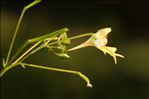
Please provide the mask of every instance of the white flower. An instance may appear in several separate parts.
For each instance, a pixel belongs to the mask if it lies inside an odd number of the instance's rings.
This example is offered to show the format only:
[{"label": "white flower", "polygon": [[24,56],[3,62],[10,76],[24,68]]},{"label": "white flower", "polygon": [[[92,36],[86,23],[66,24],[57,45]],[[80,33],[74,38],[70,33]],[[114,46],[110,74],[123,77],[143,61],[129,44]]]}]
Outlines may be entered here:
[{"label": "white flower", "polygon": [[78,49],[85,47],[91,46],[95,47],[99,49],[105,54],[107,53],[113,57],[115,64],[117,63],[116,55],[117,56],[123,58],[125,57],[119,54],[115,53],[117,50],[117,48],[115,47],[110,47],[106,46],[108,42],[107,37],[107,35],[111,32],[111,28],[104,28],[99,30],[97,32],[91,36],[88,40],[81,44],[68,50],[69,51],[75,50]]}]

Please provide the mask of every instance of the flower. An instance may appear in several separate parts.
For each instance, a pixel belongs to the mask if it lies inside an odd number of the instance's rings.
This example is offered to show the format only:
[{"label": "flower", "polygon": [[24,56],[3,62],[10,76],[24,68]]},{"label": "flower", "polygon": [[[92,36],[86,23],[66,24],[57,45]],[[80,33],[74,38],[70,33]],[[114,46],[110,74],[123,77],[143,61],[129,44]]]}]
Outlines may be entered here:
[{"label": "flower", "polygon": [[123,58],[125,57],[120,54],[114,52],[118,51],[117,50],[117,48],[116,47],[112,47],[106,46],[108,41],[107,38],[108,34],[111,32],[111,28],[104,28],[99,30],[97,32],[91,36],[88,40],[81,44],[68,50],[69,51],[70,51],[86,47],[91,46],[98,48],[100,50],[106,55],[106,53],[107,53],[113,57],[115,64],[117,63],[116,55],[117,56]]}]

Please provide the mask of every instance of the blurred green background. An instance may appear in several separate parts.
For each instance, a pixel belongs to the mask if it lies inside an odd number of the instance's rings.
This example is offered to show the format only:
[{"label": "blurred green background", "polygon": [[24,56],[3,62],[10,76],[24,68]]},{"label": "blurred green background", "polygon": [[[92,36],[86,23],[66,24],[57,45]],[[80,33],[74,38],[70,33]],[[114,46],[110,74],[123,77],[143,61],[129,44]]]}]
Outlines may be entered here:
[{"label": "blurred green background", "polygon": [[[35,54],[28,58],[25,62],[54,67],[68,69],[76,70],[80,71],[89,77],[94,88],[86,88],[85,83],[81,78],[75,75],[57,72],[43,70],[32,68],[22,69],[21,67],[17,67],[7,72],[1,79],[1,99],[149,99],[149,29],[149,2],[137,1],[68,1],[54,1],[42,0],[44,1],[35,6],[26,12],[19,30],[14,48],[13,53],[15,53],[16,49],[27,39],[46,34],[61,28],[66,27],[70,28],[69,36],[77,35],[88,32],[95,32],[99,29],[107,27],[111,27],[112,31],[108,37],[108,45],[117,47],[119,53],[125,56],[125,59],[118,58],[118,63],[116,66],[111,56],[107,55],[105,56],[102,52],[95,48],[86,48],[74,51],[70,53],[71,59],[63,61],[56,56],[51,53],[49,53],[45,50],[39,51],[35,56]],[[5,58],[7,54],[10,43],[21,11],[24,6],[32,1],[18,1],[2,0],[1,3],[1,56]],[[79,44],[88,38],[84,38],[73,41],[69,48]]]}]

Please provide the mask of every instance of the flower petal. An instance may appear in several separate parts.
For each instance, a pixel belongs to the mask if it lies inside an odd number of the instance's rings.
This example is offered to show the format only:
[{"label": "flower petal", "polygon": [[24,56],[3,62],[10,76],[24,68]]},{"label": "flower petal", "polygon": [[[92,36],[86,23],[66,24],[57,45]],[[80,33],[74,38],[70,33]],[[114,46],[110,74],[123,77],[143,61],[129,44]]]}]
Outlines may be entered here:
[{"label": "flower petal", "polygon": [[116,52],[117,50],[117,48],[115,47],[109,47],[105,46],[113,52]]},{"label": "flower petal", "polygon": [[95,46],[99,47],[97,46],[105,46],[106,45],[108,41],[107,42],[107,38],[99,38],[101,39],[97,39],[93,41],[92,41],[95,45]]},{"label": "flower petal", "polygon": [[124,56],[120,54],[114,52],[116,52],[117,50],[117,48],[115,47],[106,47],[109,49],[115,53],[116,54],[115,55],[119,57],[124,58]]},{"label": "flower petal", "polygon": [[105,37],[111,32],[111,28],[102,28],[104,29],[99,29],[96,33],[97,37]]},{"label": "flower petal", "polygon": [[115,53],[110,49],[107,48],[109,47],[103,46],[99,46],[98,49],[99,49],[105,53],[107,53],[113,57],[115,64],[117,64],[117,61]]},{"label": "flower petal", "polygon": [[116,47],[112,47],[106,46],[107,42],[108,42],[107,37],[107,35],[111,32],[111,28],[104,28],[99,30],[97,32],[91,36],[88,40],[81,44],[68,50],[69,51],[70,51],[86,47],[91,46],[93,46],[99,49],[106,55],[106,53],[107,53],[113,57],[115,64],[117,64],[117,60],[116,56],[123,58],[124,58],[124,56],[120,54],[114,53],[118,50],[117,49]]},{"label": "flower petal", "polygon": [[116,56],[123,58],[125,58],[123,55],[115,53]]}]

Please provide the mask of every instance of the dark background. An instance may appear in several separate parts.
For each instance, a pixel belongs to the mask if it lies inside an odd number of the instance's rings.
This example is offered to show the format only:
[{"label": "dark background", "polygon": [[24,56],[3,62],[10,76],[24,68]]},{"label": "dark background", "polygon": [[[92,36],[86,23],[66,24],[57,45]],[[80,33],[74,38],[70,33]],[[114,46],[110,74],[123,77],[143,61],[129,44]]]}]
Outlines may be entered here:
[{"label": "dark background", "polygon": [[[43,1],[30,9],[26,12],[19,30],[14,48],[13,53],[14,54],[17,48],[27,39],[42,35],[64,27],[68,27],[70,29],[69,36],[72,36],[88,32],[95,32],[99,29],[107,27],[111,27],[112,31],[108,37],[108,46],[114,46],[118,48],[118,53],[119,53],[125,56],[125,59],[118,58],[118,63],[119,64],[115,65],[111,56],[107,55],[105,56],[102,52],[95,48],[86,48],[74,51],[70,53],[71,59],[64,61],[60,59],[56,56],[51,53],[50,54],[45,50],[41,51],[27,59],[25,62],[54,67],[68,69],[76,70],[80,71],[89,77],[93,85],[93,88],[86,88],[85,83],[81,78],[75,75],[57,72],[43,70],[32,68],[22,69],[21,67],[17,67],[7,72],[1,79],[1,99],[148,99],[149,97],[149,27],[149,1],[80,1],[54,1],[43,0]],[[1,3],[1,56],[5,58],[7,54],[10,43],[21,11],[24,6],[32,1],[14,1],[2,0]],[[79,44],[86,39],[79,39],[74,41],[73,40],[71,47]]]}]

